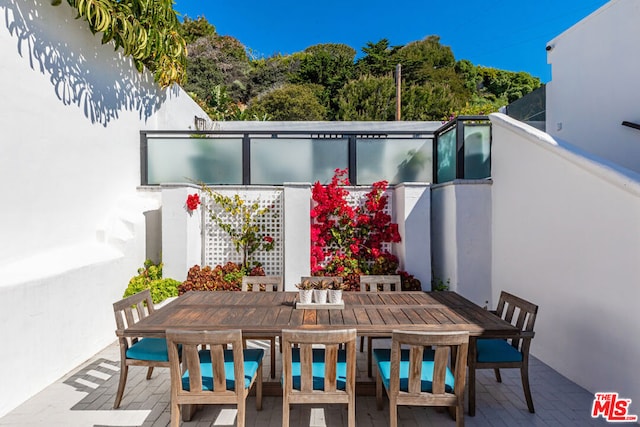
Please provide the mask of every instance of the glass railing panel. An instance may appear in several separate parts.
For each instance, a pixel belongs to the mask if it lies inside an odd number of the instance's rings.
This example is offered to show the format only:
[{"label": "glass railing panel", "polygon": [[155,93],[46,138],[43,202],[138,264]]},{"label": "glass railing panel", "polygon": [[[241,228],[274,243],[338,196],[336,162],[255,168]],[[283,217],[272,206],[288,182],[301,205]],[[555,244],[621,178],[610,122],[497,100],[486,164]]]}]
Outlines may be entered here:
[{"label": "glass railing panel", "polygon": [[212,184],[242,184],[242,138],[149,138],[147,142],[147,174],[148,184],[175,183],[190,182],[190,180]]},{"label": "glass railing panel", "polygon": [[330,181],[336,168],[344,169],[348,167],[348,138],[338,138],[321,139],[313,138],[264,138],[252,137],[250,145],[251,183],[261,185],[280,185],[286,182],[317,182],[326,183]]},{"label": "glass railing panel", "polygon": [[438,183],[452,181],[456,179],[456,154],[457,150],[456,139],[457,131],[455,126],[438,136],[437,145],[437,167],[436,174]]},{"label": "glass railing panel", "polygon": [[483,179],[491,176],[491,164],[490,160],[491,148],[491,128],[490,124],[465,124],[464,129],[464,179]]},{"label": "glass railing panel", "polygon": [[377,181],[386,180],[391,184],[406,182],[432,182],[432,140],[425,138],[374,138],[370,139],[357,139],[356,144],[356,155],[357,185],[369,185]]}]

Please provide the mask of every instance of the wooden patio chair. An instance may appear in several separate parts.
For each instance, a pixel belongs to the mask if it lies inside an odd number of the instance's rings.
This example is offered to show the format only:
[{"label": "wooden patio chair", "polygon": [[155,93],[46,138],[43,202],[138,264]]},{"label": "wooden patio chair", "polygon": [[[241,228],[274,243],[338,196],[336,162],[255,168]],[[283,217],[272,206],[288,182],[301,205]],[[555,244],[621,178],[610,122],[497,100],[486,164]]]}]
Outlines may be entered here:
[{"label": "wooden patio chair", "polygon": [[120,357],[120,374],[118,387],[113,408],[116,409],[120,406],[126,383],[129,366],[148,366],[147,381],[151,378],[154,367],[169,367],[169,363],[166,340],[162,338],[127,338],[120,335],[124,330],[147,316],[154,311],[154,307],[149,289],[143,291],[116,302],[113,305],[117,328],[116,333],[119,337]]},{"label": "wooden patio chair", "polygon": [[[197,404],[235,404],[237,408],[237,425],[241,427],[245,425],[246,405],[246,398],[253,385],[256,384],[256,410],[262,410],[262,361],[264,349],[242,349],[242,333],[240,329],[223,331],[191,331],[168,329],[166,333],[170,363],[171,383],[171,427],[179,427],[181,411],[183,420],[190,421]],[[226,349],[229,344],[232,349]],[[180,348],[182,353],[180,358]]]},{"label": "wooden patio chair", "polygon": [[[392,337],[392,349],[374,349],[373,354],[378,372],[376,378],[376,397],[378,409],[383,409],[382,388],[386,390],[390,405],[390,427],[398,426],[397,405],[418,406],[447,406],[455,418],[457,426],[464,426],[464,396],[469,335],[467,331],[453,332],[435,332],[431,333],[394,331]],[[447,366],[450,354],[454,365],[453,372]],[[409,349],[400,349],[404,344]]]},{"label": "wooden patio chair", "polygon": [[[314,403],[323,404],[332,403],[347,404],[348,414],[348,423],[349,427],[355,427],[356,330],[352,329],[324,331],[290,330],[282,330],[283,356],[283,406],[282,423],[283,427],[289,427],[289,420],[290,404],[310,404]],[[345,349],[340,349],[339,345],[344,345]]]},{"label": "wooden patio chair", "polygon": [[502,291],[494,314],[515,325],[521,331],[512,337],[496,339],[481,338],[473,339],[470,345],[469,364],[469,415],[474,416],[476,395],[475,390],[476,369],[494,369],[497,382],[501,382],[500,368],[519,368],[524,392],[529,412],[534,413],[534,407],[531,394],[528,375],[529,353],[531,341],[534,336],[534,327],[538,309],[537,305],[509,293]]},{"label": "wooden patio chair", "polygon": [[[244,292],[257,292],[261,291],[272,292],[282,292],[284,289],[282,276],[243,276],[241,290]],[[276,350],[275,337],[269,337],[270,347],[270,377],[275,379]],[[243,340],[243,344],[246,349],[246,339],[259,340],[264,340],[264,337],[255,337],[244,335]]]},{"label": "wooden patio chair", "polygon": [[[360,275],[360,291],[365,292],[374,293],[379,291],[388,292],[399,292],[402,290],[401,285],[401,276],[397,275]],[[377,338],[385,338],[383,337],[367,337],[367,373],[370,378],[372,375],[372,348],[373,340]],[[360,343],[360,352],[364,352],[364,336],[361,336]]]}]

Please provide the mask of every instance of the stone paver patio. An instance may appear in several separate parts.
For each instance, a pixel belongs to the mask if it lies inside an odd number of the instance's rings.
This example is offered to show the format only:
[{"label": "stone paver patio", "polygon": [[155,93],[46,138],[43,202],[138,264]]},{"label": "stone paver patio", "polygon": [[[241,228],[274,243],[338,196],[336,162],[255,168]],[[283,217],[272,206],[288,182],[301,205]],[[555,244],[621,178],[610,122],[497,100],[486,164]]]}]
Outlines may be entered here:
[{"label": "stone paver patio", "polygon": [[[146,368],[131,366],[124,397],[120,409],[112,410],[119,374],[118,344],[114,342],[87,362],[0,419],[0,426],[44,426],[95,427],[128,426],[163,427],[169,424],[170,381],[168,369],[156,369],[151,380],[145,380]],[[478,401],[476,417],[465,416],[466,426],[578,426],[608,424],[602,418],[594,420],[590,416],[593,395],[534,358],[531,362],[531,384],[536,413],[531,415],[526,408],[518,370],[502,370],[503,384],[497,383],[491,370],[478,371]],[[291,426],[346,426],[346,407],[339,405],[306,406],[292,405]],[[399,413],[399,426],[456,426],[448,413],[431,408],[401,407]],[[248,398],[246,426],[281,426],[281,397],[264,396],[262,411],[256,412],[254,397]],[[206,406],[195,414],[191,422],[184,422],[182,426],[235,426],[235,409],[230,406]],[[360,396],[356,402],[357,423],[359,427],[379,427],[388,425],[388,403],[382,411],[376,410],[375,396]],[[358,353],[358,377],[366,377],[366,353]],[[264,374],[268,375],[269,356],[265,355]],[[262,342],[255,341],[252,346],[263,346]],[[631,410],[639,412],[633,404]]]}]

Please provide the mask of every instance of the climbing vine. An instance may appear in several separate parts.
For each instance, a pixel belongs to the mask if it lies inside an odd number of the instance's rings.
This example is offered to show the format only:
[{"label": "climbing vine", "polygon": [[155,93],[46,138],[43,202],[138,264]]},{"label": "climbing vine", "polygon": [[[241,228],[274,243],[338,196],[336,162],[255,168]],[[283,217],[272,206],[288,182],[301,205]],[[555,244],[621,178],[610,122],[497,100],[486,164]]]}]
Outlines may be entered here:
[{"label": "climbing vine", "polygon": [[[184,81],[186,73],[186,43],[178,31],[180,25],[171,0],[67,0],[68,4],[78,10],[77,19],[82,17],[86,20],[93,34],[102,32],[102,43],[105,44],[113,41],[116,49],[122,48],[125,56],[131,56],[138,71],[141,72],[145,66],[152,72],[157,83],[163,87]],[[62,0],[51,0],[51,5],[58,6]]]}]

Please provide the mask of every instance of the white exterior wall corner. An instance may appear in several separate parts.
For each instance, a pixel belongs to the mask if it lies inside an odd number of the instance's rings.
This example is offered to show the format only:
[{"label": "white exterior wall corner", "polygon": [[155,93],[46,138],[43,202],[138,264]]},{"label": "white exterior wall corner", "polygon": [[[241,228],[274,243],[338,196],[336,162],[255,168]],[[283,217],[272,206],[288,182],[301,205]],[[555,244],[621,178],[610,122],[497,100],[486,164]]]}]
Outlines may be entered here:
[{"label": "white exterior wall corner", "polygon": [[395,216],[394,220],[397,224],[402,239],[400,243],[395,244],[395,250],[400,261],[400,268],[420,280],[423,290],[431,290],[431,197],[429,184],[423,183],[403,183],[395,186],[393,200],[394,205],[393,210]]},{"label": "white exterior wall corner", "polygon": [[[3,17],[0,27],[0,78],[3,100],[0,104],[0,127],[2,131],[2,154],[0,158],[0,198],[3,208],[0,214],[0,308],[0,340],[12,344],[0,350],[2,384],[0,391],[0,417],[116,339],[112,303],[121,297],[129,280],[143,264],[145,253],[145,213],[158,208],[157,202],[138,197],[136,189],[140,182],[139,129],[169,128],[188,129],[195,115],[205,115],[177,86],[161,91],[149,73],[138,74],[129,59],[114,51],[112,45],[101,45],[99,35],[92,35],[83,20],[76,20],[74,10],[65,2],[55,8],[47,1],[32,0],[18,1],[0,1],[0,12]],[[47,353],[47,361],[43,365],[42,350]]]},{"label": "white exterior wall corner", "polygon": [[479,305],[492,300],[491,289],[491,241],[492,237],[491,214],[491,180],[457,180],[447,183],[437,184],[432,187],[432,224],[433,268],[434,278],[449,286],[450,290],[458,292]]},{"label": "white exterior wall corner", "polygon": [[538,304],[540,308],[531,350],[534,355],[568,378],[592,392],[615,391],[636,402],[640,401],[640,384],[635,374],[640,353],[640,342],[636,338],[640,315],[637,306],[640,295],[637,279],[640,275],[640,177],[584,157],[568,149],[549,135],[500,114],[492,114],[492,177],[493,252],[492,261],[493,293],[495,301],[501,290],[506,290]]},{"label": "white exterior wall corner", "polygon": [[552,65],[552,80],[547,86],[546,130],[553,136],[564,140],[585,150],[640,173],[640,131],[621,125],[622,121],[640,123],[640,110],[639,106],[640,80],[636,74],[640,66],[640,25],[640,3],[636,0],[612,0],[572,27],[546,44],[551,47],[547,55],[547,62]]}]

